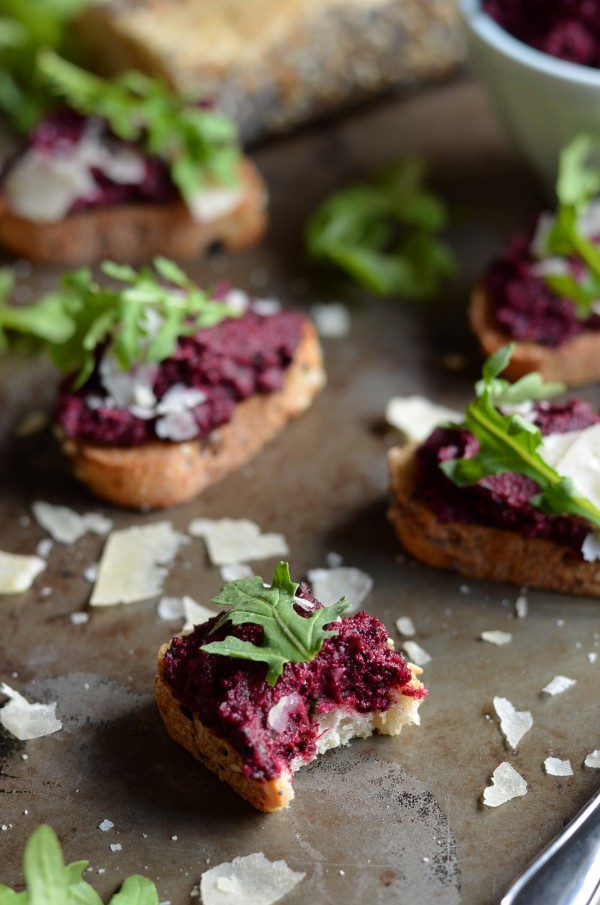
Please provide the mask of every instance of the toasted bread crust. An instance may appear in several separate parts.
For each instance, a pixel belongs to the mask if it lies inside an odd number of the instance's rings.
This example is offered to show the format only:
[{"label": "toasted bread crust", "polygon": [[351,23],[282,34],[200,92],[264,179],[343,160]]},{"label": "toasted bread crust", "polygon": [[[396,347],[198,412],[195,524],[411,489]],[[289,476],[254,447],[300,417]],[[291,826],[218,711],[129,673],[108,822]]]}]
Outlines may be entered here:
[{"label": "toasted bread crust", "polygon": [[230,212],[209,222],[194,221],[183,201],[164,204],[155,203],[114,205],[71,214],[57,223],[37,223],[23,218],[11,212],[6,204],[0,204],[0,244],[10,253],[39,263],[68,266],[91,264],[106,260],[130,263],[142,262],[158,254],[175,258],[192,258],[216,242],[232,249],[243,248],[259,241],[266,229],[266,189],[258,170],[248,158],[243,158],[239,168],[245,191],[237,207]]},{"label": "toasted bread crust", "polygon": [[[585,331],[557,348],[549,348],[533,342],[516,342],[512,357],[502,376],[514,381],[533,371],[539,371],[546,380],[559,380],[571,386],[577,386],[600,380],[600,332]],[[495,321],[492,302],[487,290],[479,283],[472,293],[469,311],[470,326],[476,335],[485,354],[490,355],[502,346],[512,341],[509,335],[503,332]]]},{"label": "toasted bread crust", "polygon": [[174,697],[164,678],[164,657],[169,645],[165,644],[161,647],[158,657],[158,670],[155,682],[155,696],[159,711],[171,738],[183,747],[221,779],[226,782],[242,797],[259,810],[267,813],[287,807],[294,797],[290,771],[283,773],[275,779],[261,782],[245,777],[242,772],[242,760],[240,756],[227,741],[221,739],[209,728],[202,723],[197,715],[185,710]]},{"label": "toasted bread crust", "polygon": [[75,475],[99,497],[121,506],[135,508],[165,508],[185,502],[248,461],[292,419],[306,410],[325,383],[319,342],[313,325],[306,320],[294,358],[284,373],[282,390],[272,393],[254,395],[237,404],[231,421],[212,432],[206,439],[172,443],[157,440],[135,447],[106,446],[59,436],[63,451],[71,462]]},{"label": "toasted bread crust", "polygon": [[571,550],[546,539],[536,538],[527,539],[515,532],[476,524],[442,523],[430,507],[414,496],[415,444],[392,449],[389,454],[390,484],[393,495],[389,518],[403,547],[418,560],[436,568],[454,570],[466,577],[490,579],[520,586],[528,586],[576,594],[600,596],[600,562],[592,563],[583,561]]}]

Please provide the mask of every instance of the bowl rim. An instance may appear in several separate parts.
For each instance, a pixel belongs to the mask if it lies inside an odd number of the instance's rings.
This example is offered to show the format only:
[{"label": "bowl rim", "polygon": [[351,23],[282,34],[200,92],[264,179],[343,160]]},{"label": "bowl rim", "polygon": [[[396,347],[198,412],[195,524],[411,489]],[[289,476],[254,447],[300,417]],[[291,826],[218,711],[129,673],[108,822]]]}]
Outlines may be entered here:
[{"label": "bowl rim", "polygon": [[514,60],[522,65],[556,78],[592,87],[600,87],[600,70],[580,64],[562,60],[531,47],[508,33],[486,13],[481,8],[481,0],[458,0],[458,8],[465,25],[479,40],[493,48],[499,53]]}]

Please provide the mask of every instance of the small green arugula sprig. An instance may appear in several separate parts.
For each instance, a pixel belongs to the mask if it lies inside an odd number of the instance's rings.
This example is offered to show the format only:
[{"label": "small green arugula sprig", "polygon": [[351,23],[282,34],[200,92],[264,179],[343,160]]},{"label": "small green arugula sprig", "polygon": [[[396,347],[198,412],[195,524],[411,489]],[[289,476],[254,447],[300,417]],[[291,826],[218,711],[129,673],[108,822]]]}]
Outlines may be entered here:
[{"label": "small green arugula sprig", "polygon": [[[540,493],[531,498],[531,503],[549,514],[578,516],[600,529],[600,510],[584,497],[580,496],[572,480],[561,476],[547,464],[538,452],[542,439],[540,430],[518,414],[504,415],[498,409],[499,400],[506,397],[505,381],[499,381],[498,376],[506,367],[510,359],[514,346],[510,344],[501,348],[486,361],[483,368],[483,378],[476,386],[476,398],[467,406],[464,427],[476,436],[479,442],[479,453],[475,456],[440,463],[441,470],[458,486],[468,486],[488,476],[509,472],[528,476],[540,486]],[[536,398],[545,398],[554,394],[539,376],[538,391],[545,394]],[[522,381],[517,381],[512,399],[520,398],[523,387]]]},{"label": "small green arugula sprig", "polygon": [[[0,905],[102,905],[102,900],[96,891],[81,877],[89,862],[84,860],[65,865],[59,842],[53,830],[48,825],[41,825],[35,829],[25,847],[23,863],[23,872],[27,887],[23,892],[17,892],[0,883]],[[108,905],[158,905],[159,899],[155,885],[148,878],[138,875],[132,875],[125,880],[120,889],[110,900]]]},{"label": "small green arugula sprig", "polygon": [[43,297],[37,304],[19,307],[8,305],[7,299],[12,277],[0,274],[0,350],[13,343],[16,338],[25,338],[30,348],[45,351],[60,370],[74,375],[74,389],[83,386],[95,367],[97,348],[108,341],[121,368],[127,370],[140,363],[162,361],[172,353],[179,337],[193,334],[200,329],[212,326],[229,317],[239,317],[240,313],[201,290],[174,262],[158,256],[153,263],[156,273],[147,267],[139,269],[106,261],[100,267],[106,275],[121,283],[120,287],[98,285],[88,267],[63,275],[62,288]]},{"label": "small green arugula sprig", "polygon": [[147,153],[160,156],[167,162],[173,181],[184,199],[191,199],[209,180],[232,187],[238,183],[237,164],[241,154],[234,123],[228,118],[211,109],[197,107],[191,100],[173,91],[162,81],[137,71],[127,71],[109,81],[92,74],[59,57],[50,51],[45,51],[38,56],[38,70],[52,91],[80,113],[105,119],[114,133],[124,140],[140,143]]},{"label": "small green arugula sprig", "polygon": [[324,626],[334,622],[350,604],[345,597],[332,605],[315,610],[306,617],[300,615],[294,610],[295,594],[299,585],[291,581],[288,564],[281,561],[275,571],[271,585],[266,587],[260,577],[236,580],[225,586],[213,601],[216,605],[228,608],[213,627],[211,634],[228,623],[232,625],[255,624],[264,627],[264,636],[262,644],[258,645],[230,636],[219,642],[210,642],[202,646],[202,650],[210,653],[266,663],[268,667],[267,678],[268,685],[274,685],[282,673],[286,662],[309,662],[318,654],[325,639],[337,635],[337,629],[325,630]]},{"label": "small green arugula sprig", "polygon": [[559,171],[556,189],[558,205],[555,217],[544,243],[544,256],[572,257],[582,262],[586,267],[581,279],[570,273],[544,275],[544,281],[556,295],[568,298],[574,302],[577,316],[584,319],[591,315],[593,303],[600,299],[600,250],[597,245],[585,236],[581,229],[581,221],[589,204],[600,192],[600,136],[584,133],[579,135],[564,148],[560,156]]},{"label": "small green arugula sprig", "polygon": [[447,218],[444,203],[425,187],[426,165],[420,158],[407,158],[385,167],[372,181],[351,186],[332,195],[313,213],[306,224],[305,235],[308,252],[313,258],[331,263],[344,271],[365,287],[384,296],[397,295],[416,300],[431,296],[437,291],[442,280],[455,271],[454,259],[448,248],[435,235],[445,226]]}]

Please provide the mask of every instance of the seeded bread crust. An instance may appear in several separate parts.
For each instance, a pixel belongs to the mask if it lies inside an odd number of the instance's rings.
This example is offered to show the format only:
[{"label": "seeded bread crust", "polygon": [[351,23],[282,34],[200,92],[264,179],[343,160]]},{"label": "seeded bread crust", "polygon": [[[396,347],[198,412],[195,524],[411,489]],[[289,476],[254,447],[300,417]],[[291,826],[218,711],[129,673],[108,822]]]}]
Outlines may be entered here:
[{"label": "seeded bread crust", "polygon": [[52,223],[36,223],[12,213],[5,202],[0,202],[0,245],[11,254],[44,264],[71,266],[97,263],[106,259],[127,263],[143,262],[158,254],[168,257],[182,259],[195,257],[217,242],[231,249],[239,249],[256,243],[262,238],[267,226],[267,194],[263,179],[249,158],[243,158],[239,167],[244,193],[237,207],[228,213],[209,222],[200,222],[193,220],[184,202],[114,205],[71,214],[60,221]]},{"label": "seeded bread crust", "polygon": [[[291,769],[283,768],[278,777],[268,781],[259,781],[244,776],[242,772],[242,759],[231,745],[202,723],[199,716],[181,705],[175,698],[164,677],[164,657],[170,645],[166,644],[159,649],[157,674],[155,681],[155,696],[159,711],[170,736],[222,780],[226,782],[243,798],[260,811],[268,813],[288,807],[294,797],[292,781],[292,770],[300,769],[300,764],[294,763]],[[347,732],[344,740],[337,739],[337,745],[344,744],[352,737],[369,737],[375,728],[380,734],[398,735],[403,725],[419,722],[418,707],[421,700],[399,694],[397,703],[388,711],[373,713],[373,727],[368,732],[364,726],[364,715],[358,715],[356,731]],[[423,686],[417,676],[422,670],[418,667],[408,664],[413,674],[409,687],[419,689]],[[330,743],[323,745],[323,750],[328,750],[336,745]]]},{"label": "seeded bread crust", "polygon": [[600,562],[592,563],[583,561],[571,550],[546,539],[536,538],[527,539],[515,532],[475,524],[441,523],[432,509],[414,495],[415,459],[416,444],[394,448],[389,452],[390,482],[392,497],[389,518],[404,549],[421,562],[436,568],[454,570],[466,577],[488,579],[512,584],[596,597],[600,596]]},{"label": "seeded bread crust", "polygon": [[[600,380],[600,332],[586,331],[557,348],[549,348],[533,342],[516,342],[514,351],[510,361],[502,376],[513,381],[532,371],[539,371],[546,380],[559,380],[571,386],[578,386]],[[511,341],[511,337],[499,328],[494,317],[492,301],[486,289],[480,283],[472,293],[469,312],[470,324],[486,356],[491,354]]]},{"label": "seeded bread crust", "polygon": [[325,384],[320,345],[314,326],[306,320],[294,358],[284,373],[282,390],[271,393],[254,395],[237,404],[231,421],[216,429],[205,439],[178,443],[155,441],[128,448],[101,445],[65,437],[57,432],[63,451],[70,461],[76,476],[97,496],[119,506],[141,509],[164,508],[187,502],[202,491],[245,463],[282,430],[288,422],[306,410]]}]

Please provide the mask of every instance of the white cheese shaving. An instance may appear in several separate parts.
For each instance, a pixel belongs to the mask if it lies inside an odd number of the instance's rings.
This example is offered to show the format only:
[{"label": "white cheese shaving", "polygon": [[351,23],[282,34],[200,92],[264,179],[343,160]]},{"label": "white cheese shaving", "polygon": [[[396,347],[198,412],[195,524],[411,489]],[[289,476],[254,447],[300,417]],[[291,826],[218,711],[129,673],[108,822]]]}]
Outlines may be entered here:
[{"label": "white cheese shaving", "polygon": [[255,299],[252,304],[252,310],[261,317],[271,317],[279,313],[282,308],[281,302],[277,299],[273,298],[264,298],[260,299]]},{"label": "white cheese shaving", "polygon": [[576,495],[584,497],[600,508],[600,423],[583,430],[572,431],[562,434],[551,434],[544,437],[538,451],[546,463],[550,465],[563,477],[571,478],[576,488]]},{"label": "white cheese shaving", "polygon": [[511,642],[513,637],[511,633],[499,630],[490,630],[486,631],[483,631],[480,636],[481,640],[499,646],[505,645]]},{"label": "white cheese shaving", "polygon": [[48,704],[31,703],[19,693],[3,682],[0,686],[0,693],[6,695],[10,701],[0,708],[0,724],[8,731],[20,740],[29,740],[45,736],[54,733],[62,728],[62,723],[55,716],[56,702]]},{"label": "white cheese shaving", "polygon": [[492,785],[485,789],[483,795],[483,801],[485,805],[492,807],[497,807],[514,798],[525,795],[527,791],[527,781],[507,762],[502,762],[496,769],[492,776]]},{"label": "white cheese shaving", "polygon": [[250,296],[244,291],[238,288],[232,288],[227,292],[223,298],[223,302],[230,308],[241,313],[244,313],[250,305]]},{"label": "white cheese shaving", "polygon": [[157,613],[160,619],[164,621],[178,621],[184,617],[184,610],[182,598],[177,597],[162,597],[157,604]]},{"label": "white cheese shaving", "polygon": [[515,611],[517,618],[522,619],[527,617],[528,611],[528,599],[525,595],[521,594],[517,598],[515,602]]},{"label": "white cheese shaving", "polygon": [[389,425],[399,430],[412,442],[422,443],[439,424],[448,421],[461,423],[465,417],[459,412],[447,407],[438,405],[419,395],[415,395],[407,397],[392,397],[387,404],[385,412],[385,419]]},{"label": "white cheese shaving", "polygon": [[198,426],[195,417],[191,411],[177,412],[170,413],[159,419],[155,425],[155,430],[156,434],[160,439],[171,440],[175,442],[183,442],[193,439],[198,433]]},{"label": "white cheese shaving", "polygon": [[107,540],[98,569],[98,576],[90,601],[91,606],[108,606],[120,603],[128,604],[159,595],[167,572],[166,566],[172,561],[185,538],[174,530],[171,522],[163,521],[141,527],[137,526],[112,532]]},{"label": "white cheese shaving", "polygon": [[210,609],[197,602],[189,596],[184,596],[182,599],[185,621],[182,631],[189,632],[193,630],[196,625],[202,624],[217,615],[218,611],[214,609]]},{"label": "white cheese shaving", "polygon": [[407,640],[402,643],[402,648],[411,662],[418,666],[423,666],[432,661],[432,658],[420,645],[413,641]]},{"label": "white cheese shaving", "polygon": [[291,694],[283,696],[277,703],[270,708],[267,718],[268,725],[274,732],[279,733],[283,731],[289,723],[289,719],[292,714],[297,711],[302,702],[301,696],[295,692]]},{"label": "white cheese shaving", "polygon": [[347,307],[342,303],[336,302],[325,304],[316,304],[311,307],[310,312],[311,316],[314,321],[318,334],[322,337],[327,338],[341,338],[345,336],[349,333],[351,322],[350,314]]},{"label": "white cheese shaving", "polygon": [[308,577],[314,596],[325,606],[329,606],[339,601],[342,597],[346,596],[351,605],[345,612],[346,616],[356,612],[373,587],[373,579],[366,573],[355,567],[342,566],[331,569],[313,569],[308,571]]},{"label": "white cheese shaving", "polygon": [[566,259],[558,257],[549,257],[537,262],[531,266],[530,271],[532,275],[541,278],[548,276],[562,276],[569,275],[570,271],[569,263]]},{"label": "white cheese shaving", "polygon": [[101,831],[105,832],[113,828],[114,827],[114,823],[108,819],[104,819],[99,825],[98,827]]},{"label": "white cheese shaving", "polygon": [[547,757],[544,762],[544,767],[547,774],[557,776],[572,776],[573,772],[570,760],[566,759],[565,760],[555,757]]},{"label": "white cheese shaving", "polygon": [[399,617],[395,623],[398,633],[406,637],[413,637],[416,633],[416,629],[414,625],[413,620],[409,617]]},{"label": "white cheese shaving", "polygon": [[37,544],[36,549],[36,555],[45,559],[47,558],[51,551],[54,545],[53,539],[48,538],[44,538]]},{"label": "white cheese shaving", "polygon": [[70,620],[73,625],[81,625],[85,624],[89,622],[89,613],[81,611],[70,613]]},{"label": "white cheese shaving", "polygon": [[243,197],[244,191],[243,187],[233,187],[203,186],[198,192],[191,197],[184,199],[193,219],[199,222],[211,222],[232,212],[240,203]]},{"label": "white cheese shaving", "polygon": [[589,768],[600,769],[600,749],[596,749],[586,756],[584,760],[584,765]]},{"label": "white cheese shaving", "polygon": [[221,579],[226,583],[245,578],[253,577],[254,573],[251,567],[245,563],[231,563],[221,567],[220,570]]},{"label": "white cheese shaving", "polygon": [[299,882],[305,877],[305,873],[297,872],[289,868],[286,862],[282,860],[271,862],[260,852],[241,857],[234,858],[232,862],[218,865],[203,873],[201,878],[200,891],[203,905],[272,905],[296,887]]},{"label": "white cheese shaving", "polygon": [[514,749],[522,738],[533,724],[531,713],[527,711],[517,712],[511,702],[505,698],[498,697],[494,697],[493,702],[496,712],[500,719],[500,726],[501,730],[504,735],[509,746]]},{"label": "white cheese shaving", "polygon": [[46,561],[38,556],[15,554],[0,551],[0,594],[7,595],[21,593],[29,589],[35,579],[46,567]]},{"label": "white cheese shaving", "polygon": [[534,257],[543,258],[547,253],[547,244],[550,233],[554,225],[555,217],[551,212],[545,211],[539,216],[530,245],[530,249]]},{"label": "white cheese shaving", "polygon": [[262,534],[259,526],[248,519],[228,519],[212,520],[203,518],[192,520],[187,531],[194,537],[200,537],[204,539],[209,557],[212,563],[219,566],[240,562],[287,556],[290,551],[283,535],[274,533]]},{"label": "white cheese shaving", "polygon": [[81,515],[68,507],[54,505],[41,501],[33,502],[32,510],[38,524],[48,532],[54,540],[60,543],[73,544],[89,531],[101,535],[107,534],[112,528],[112,521],[98,513],[93,512]]},{"label": "white cheese shaving", "polygon": [[556,675],[541,691],[552,696],[562,693],[576,684],[577,681],[561,675]]},{"label": "white cheese shaving", "polygon": [[592,532],[587,534],[582,544],[581,551],[583,559],[588,562],[594,562],[600,559],[600,533],[596,532]]},{"label": "white cheese shaving", "polygon": [[[156,399],[152,388],[156,377],[158,367],[157,363],[141,363],[129,370],[123,370],[112,351],[106,351],[102,358],[99,368],[100,381],[108,396],[108,400],[103,400],[103,404],[118,408],[135,410],[135,414],[139,417],[152,417],[154,413],[153,409]],[[143,409],[148,410],[145,415]]]}]

